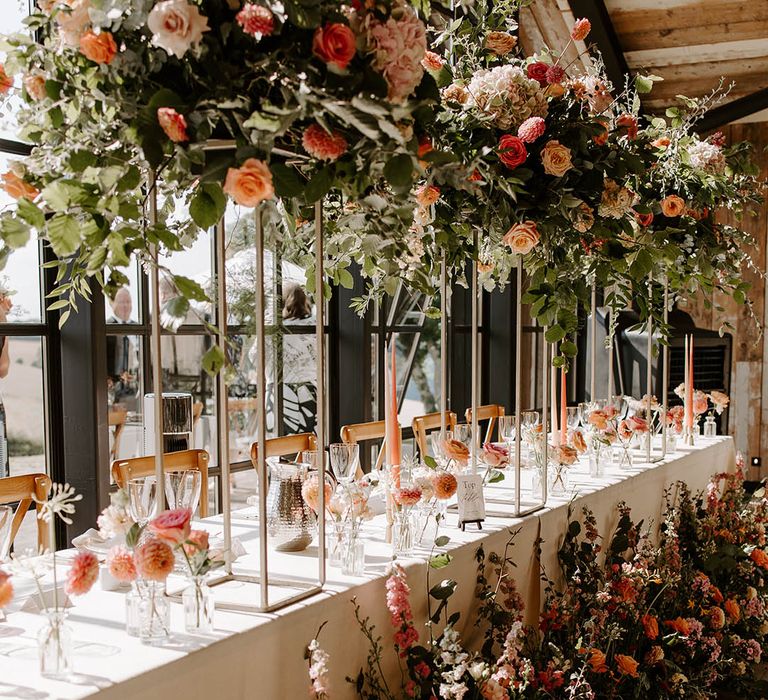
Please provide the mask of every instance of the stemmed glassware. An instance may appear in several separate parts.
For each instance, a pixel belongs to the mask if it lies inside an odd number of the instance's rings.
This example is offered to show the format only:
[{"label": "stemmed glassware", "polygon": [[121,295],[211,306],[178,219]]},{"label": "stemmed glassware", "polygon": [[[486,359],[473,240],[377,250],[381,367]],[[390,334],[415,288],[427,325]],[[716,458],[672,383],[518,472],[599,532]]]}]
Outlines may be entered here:
[{"label": "stemmed glassware", "polygon": [[516,436],[516,415],[505,415],[498,418],[498,434],[501,441],[505,443],[508,451],[509,463],[512,467],[514,456],[514,444]]},{"label": "stemmed glassware", "polygon": [[575,430],[579,427],[581,418],[578,407],[566,407],[566,422],[569,433]]},{"label": "stemmed glassware", "polygon": [[348,484],[354,480],[357,466],[359,462],[359,445],[356,443],[334,443],[329,446],[329,452],[331,468],[335,477],[340,484]]},{"label": "stemmed glassware", "polygon": [[188,508],[194,513],[198,507],[201,490],[201,473],[197,470],[179,470],[175,471],[170,471],[165,473],[165,491],[170,509]]},{"label": "stemmed glassware", "polygon": [[141,526],[145,525],[155,513],[157,497],[156,480],[155,476],[148,476],[129,479],[127,483],[127,488],[129,499],[128,507],[131,518]]}]

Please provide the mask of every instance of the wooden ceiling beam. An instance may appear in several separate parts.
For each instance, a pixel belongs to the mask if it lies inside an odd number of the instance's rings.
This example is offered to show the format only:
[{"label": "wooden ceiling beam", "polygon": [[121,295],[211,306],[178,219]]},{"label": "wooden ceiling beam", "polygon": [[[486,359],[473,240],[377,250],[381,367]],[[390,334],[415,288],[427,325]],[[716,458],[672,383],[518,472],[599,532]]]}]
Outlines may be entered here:
[{"label": "wooden ceiling beam", "polygon": [[671,28],[662,26],[643,31],[635,31],[619,32],[619,37],[622,45],[626,51],[637,51],[689,46],[703,43],[709,40],[723,42],[754,39],[765,39],[768,35],[768,19],[764,20],[726,23],[721,23],[720,19],[714,18],[706,33],[700,26],[687,26],[676,28]]},{"label": "wooden ceiling beam", "polygon": [[[729,61],[760,58],[768,56],[768,39],[764,38],[674,47],[660,48],[624,52],[630,68],[642,68],[711,62]],[[712,39],[717,40],[716,34]]]}]

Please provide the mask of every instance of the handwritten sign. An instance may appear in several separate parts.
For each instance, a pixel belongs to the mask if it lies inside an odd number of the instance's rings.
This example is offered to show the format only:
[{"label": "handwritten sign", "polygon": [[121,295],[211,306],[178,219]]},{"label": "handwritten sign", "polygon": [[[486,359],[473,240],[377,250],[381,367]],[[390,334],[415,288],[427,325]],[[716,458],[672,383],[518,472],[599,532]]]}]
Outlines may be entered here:
[{"label": "handwritten sign", "polygon": [[483,480],[481,475],[477,474],[464,474],[457,476],[458,486],[457,493],[458,513],[459,511],[458,523],[462,530],[465,529],[465,525],[469,523],[476,523],[481,530],[481,524],[485,517],[485,508],[483,490]]}]

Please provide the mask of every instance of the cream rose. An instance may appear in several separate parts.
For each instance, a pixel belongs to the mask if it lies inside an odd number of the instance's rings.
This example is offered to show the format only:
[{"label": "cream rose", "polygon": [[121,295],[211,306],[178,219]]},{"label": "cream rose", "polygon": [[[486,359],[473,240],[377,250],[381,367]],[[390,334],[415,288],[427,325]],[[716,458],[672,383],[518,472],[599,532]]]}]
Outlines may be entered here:
[{"label": "cream rose", "polygon": [[197,7],[190,4],[185,0],[163,0],[155,5],[148,16],[147,25],[152,34],[152,43],[181,59],[187,51],[202,40],[203,33],[210,30],[207,18],[201,15]]},{"label": "cream rose", "polygon": [[510,248],[513,253],[525,255],[529,253],[538,243],[540,238],[535,222],[531,221],[526,221],[513,225],[503,237],[503,242]]},{"label": "cream rose", "polygon": [[34,100],[37,101],[44,99],[46,97],[45,78],[41,73],[29,73],[23,79],[23,83],[28,95]]},{"label": "cream rose", "polygon": [[503,56],[511,52],[517,45],[517,39],[515,36],[503,31],[491,31],[486,35],[484,47],[498,56]]},{"label": "cream rose", "polygon": [[556,140],[551,140],[547,142],[541,154],[541,159],[546,173],[557,177],[561,177],[573,167],[571,159],[571,152],[569,148],[561,144]]},{"label": "cream rose", "polygon": [[239,205],[250,207],[254,207],[264,200],[274,198],[274,189],[271,172],[265,162],[252,158],[245,161],[239,169],[229,168],[223,189]]}]

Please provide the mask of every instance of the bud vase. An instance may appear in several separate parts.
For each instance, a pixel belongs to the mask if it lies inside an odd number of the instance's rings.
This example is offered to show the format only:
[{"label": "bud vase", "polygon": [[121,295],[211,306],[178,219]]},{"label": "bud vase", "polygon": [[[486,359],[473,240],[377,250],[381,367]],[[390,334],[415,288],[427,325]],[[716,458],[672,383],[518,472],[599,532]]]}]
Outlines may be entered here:
[{"label": "bud vase", "polygon": [[603,476],[604,470],[604,466],[602,462],[602,444],[593,442],[590,450],[589,451],[589,468],[591,477],[599,477]]},{"label": "bud vase", "polygon": [[213,631],[213,621],[215,606],[212,592],[206,581],[204,576],[193,576],[182,595],[185,619],[185,631],[189,633],[209,633]]},{"label": "bud vase", "polygon": [[630,450],[630,443],[625,444],[620,444],[613,447],[612,461],[614,466],[618,468],[627,469],[632,468],[632,456]]},{"label": "bud vase", "polygon": [[568,465],[552,464],[548,470],[548,485],[549,493],[554,496],[561,496],[566,494],[568,490]]},{"label": "bud vase", "polygon": [[125,601],[126,611],[126,632],[129,636],[136,637],[140,636],[141,619],[140,614],[141,594],[138,581],[131,582],[131,589],[126,595]]},{"label": "bud vase", "polygon": [[409,507],[405,507],[394,512],[394,518],[392,534],[392,541],[393,553],[396,555],[400,554],[403,555],[407,554],[412,550],[414,542],[414,529],[413,518]]},{"label": "bud vase", "polygon": [[43,677],[64,680],[72,673],[72,638],[71,631],[66,622],[67,611],[54,609],[45,613],[46,622],[38,634],[38,647],[40,667],[40,672]]},{"label": "bud vase", "polygon": [[713,415],[707,415],[704,422],[703,435],[706,438],[712,438],[717,436],[717,427],[715,419]]},{"label": "bud vase", "polygon": [[342,559],[342,573],[346,575],[355,576],[362,576],[364,573],[365,555],[364,548],[364,542],[359,535],[358,528],[352,526],[346,534],[344,542],[344,547]]},{"label": "bud vase", "polygon": [[169,636],[170,630],[170,607],[169,602],[164,593],[164,583],[152,581],[144,581],[140,583],[141,599],[139,606],[140,628],[140,637],[142,641],[151,642],[161,641]]}]

